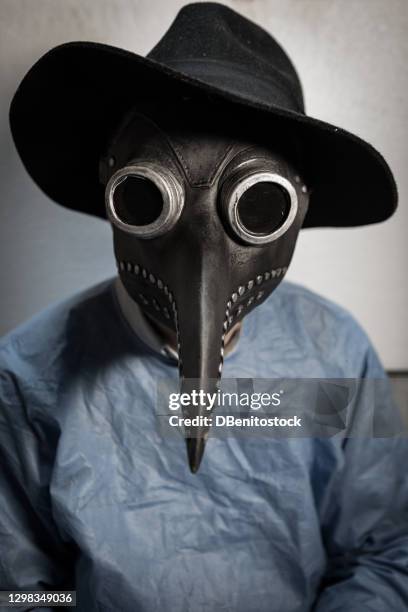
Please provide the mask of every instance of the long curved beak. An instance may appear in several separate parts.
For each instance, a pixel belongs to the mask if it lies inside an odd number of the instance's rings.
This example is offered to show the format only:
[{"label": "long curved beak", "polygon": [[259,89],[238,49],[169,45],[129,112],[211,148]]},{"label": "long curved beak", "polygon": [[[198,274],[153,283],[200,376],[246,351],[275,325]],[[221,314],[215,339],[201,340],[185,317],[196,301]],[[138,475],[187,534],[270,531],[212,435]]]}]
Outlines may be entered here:
[{"label": "long curved beak", "polygon": [[[196,473],[200,467],[210,429],[208,422],[216,405],[218,385],[221,374],[223,359],[223,349],[225,333],[224,325],[226,320],[226,304],[229,296],[224,288],[220,288],[219,278],[206,279],[204,274],[199,276],[196,288],[189,287],[189,300],[180,302],[177,312],[179,349],[179,362],[181,378],[181,392],[190,394],[194,391],[200,394],[200,401],[183,408],[183,416],[188,419],[195,419],[196,424],[185,428],[188,460],[191,472]],[[207,424],[203,418],[207,416]]]}]

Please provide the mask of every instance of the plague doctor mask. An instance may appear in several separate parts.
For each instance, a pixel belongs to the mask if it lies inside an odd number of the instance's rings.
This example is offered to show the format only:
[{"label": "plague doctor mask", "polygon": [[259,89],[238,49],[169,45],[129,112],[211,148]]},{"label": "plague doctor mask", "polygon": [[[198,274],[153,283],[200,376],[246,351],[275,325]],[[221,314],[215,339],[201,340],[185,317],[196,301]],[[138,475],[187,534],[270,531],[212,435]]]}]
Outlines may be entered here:
[{"label": "plague doctor mask", "polygon": [[[249,138],[236,138],[230,130],[222,129],[209,114],[205,120],[205,109],[189,109],[185,106],[158,123],[139,113],[130,113],[115,133],[102,164],[107,176],[105,195],[107,214],[113,228],[115,254],[121,281],[127,293],[151,321],[175,334],[182,393],[197,390],[213,392],[221,375],[228,334],[253,309],[264,301],[282,280],[292,257],[297,237],[307,210],[308,192],[298,170],[282,151],[284,138],[277,130],[275,147],[256,144]],[[199,467],[208,433],[206,426],[185,429],[190,469],[195,472]],[[192,417],[208,414],[203,406],[185,408],[185,416]]]}]

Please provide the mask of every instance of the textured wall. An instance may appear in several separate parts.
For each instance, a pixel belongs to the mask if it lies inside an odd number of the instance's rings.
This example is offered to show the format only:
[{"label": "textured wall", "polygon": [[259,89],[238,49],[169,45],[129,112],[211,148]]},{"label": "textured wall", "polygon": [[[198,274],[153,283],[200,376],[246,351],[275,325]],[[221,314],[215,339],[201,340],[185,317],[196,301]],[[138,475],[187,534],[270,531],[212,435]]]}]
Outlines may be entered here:
[{"label": "textured wall", "polygon": [[[407,107],[408,3],[404,0],[234,0],[226,3],[259,23],[272,32],[288,51],[301,75],[306,96],[307,111],[311,114],[344,127],[371,141],[385,156],[394,170],[400,189],[400,209],[391,221],[374,227],[349,230],[309,230],[302,233],[289,276],[345,306],[358,318],[370,335],[386,366],[393,369],[408,367],[408,336],[406,320],[408,309],[407,257],[408,211],[406,204],[408,194]],[[105,42],[145,54],[164,32],[183,2],[164,0],[0,0],[0,223],[1,273],[0,334],[5,332],[52,301],[66,296],[114,273],[109,230],[106,224],[59,208],[49,201],[26,176],[11,141],[7,116],[10,99],[18,83],[32,63],[53,45],[77,39]]]}]

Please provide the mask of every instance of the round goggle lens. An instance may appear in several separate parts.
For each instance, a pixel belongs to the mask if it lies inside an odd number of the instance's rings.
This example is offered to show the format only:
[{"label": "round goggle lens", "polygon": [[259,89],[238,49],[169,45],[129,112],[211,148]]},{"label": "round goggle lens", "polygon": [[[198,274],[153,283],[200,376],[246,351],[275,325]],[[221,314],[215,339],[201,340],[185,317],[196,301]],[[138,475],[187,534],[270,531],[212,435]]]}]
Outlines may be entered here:
[{"label": "round goggle lens", "polygon": [[268,181],[261,181],[246,189],[239,199],[237,205],[237,214],[240,223],[248,232],[264,236],[271,234],[280,228],[287,219],[291,205],[290,197],[286,189],[282,186],[276,183]]},{"label": "round goggle lens", "polygon": [[147,178],[139,176],[129,175],[122,180],[116,187],[113,196],[113,202],[116,215],[124,224],[135,226],[143,226],[148,225],[156,221],[162,212],[163,208],[163,198],[160,190],[152,181]]}]

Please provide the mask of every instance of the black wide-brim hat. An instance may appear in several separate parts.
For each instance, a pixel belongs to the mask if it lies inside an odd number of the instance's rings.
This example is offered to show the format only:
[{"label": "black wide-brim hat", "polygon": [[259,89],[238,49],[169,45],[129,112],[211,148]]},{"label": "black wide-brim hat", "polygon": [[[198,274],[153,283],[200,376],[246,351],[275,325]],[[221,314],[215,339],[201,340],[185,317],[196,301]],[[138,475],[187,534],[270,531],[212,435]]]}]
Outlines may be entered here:
[{"label": "black wide-brim hat", "polygon": [[261,28],[226,6],[216,3],[194,3],[184,7],[154,49],[145,57],[114,47],[96,43],[82,42],[67,43],[52,49],[33,66],[22,81],[12,101],[10,112],[11,129],[17,149],[28,172],[41,189],[51,198],[63,206],[99,217],[105,217],[104,188],[100,181],[99,164],[111,133],[126,112],[141,105],[146,111],[146,99],[155,100],[165,108],[183,99],[206,100],[215,113],[237,113],[237,136],[242,124],[253,127],[254,136],[261,131],[265,139],[270,131],[271,145],[277,120],[281,129],[296,135],[303,151],[305,177],[310,191],[310,205],[303,227],[330,226],[355,226],[383,221],[393,213],[397,204],[397,190],[393,175],[383,157],[368,143],[343,129],[305,115],[301,84],[290,59],[274,39]]}]

